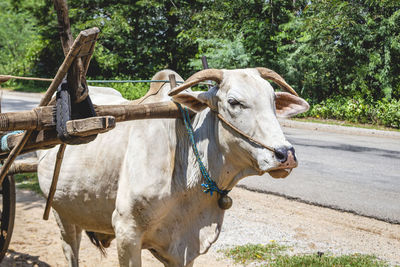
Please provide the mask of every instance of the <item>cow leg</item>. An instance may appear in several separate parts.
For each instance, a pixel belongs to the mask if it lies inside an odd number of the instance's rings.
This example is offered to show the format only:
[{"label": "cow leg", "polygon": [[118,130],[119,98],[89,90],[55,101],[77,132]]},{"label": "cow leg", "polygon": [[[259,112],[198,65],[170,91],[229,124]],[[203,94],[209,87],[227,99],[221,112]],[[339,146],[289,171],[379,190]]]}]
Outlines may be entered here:
[{"label": "cow leg", "polygon": [[119,262],[120,266],[125,267],[141,267],[141,239],[142,235],[135,226],[134,219],[130,216],[124,216],[116,210],[113,213],[112,221],[114,229],[117,242],[117,247]]},{"label": "cow leg", "polygon": [[79,267],[79,250],[81,239],[81,235],[82,229],[78,226],[74,224],[69,223],[66,219],[62,218],[55,210],[54,214],[61,233],[62,246],[64,254],[68,263],[69,267]]}]

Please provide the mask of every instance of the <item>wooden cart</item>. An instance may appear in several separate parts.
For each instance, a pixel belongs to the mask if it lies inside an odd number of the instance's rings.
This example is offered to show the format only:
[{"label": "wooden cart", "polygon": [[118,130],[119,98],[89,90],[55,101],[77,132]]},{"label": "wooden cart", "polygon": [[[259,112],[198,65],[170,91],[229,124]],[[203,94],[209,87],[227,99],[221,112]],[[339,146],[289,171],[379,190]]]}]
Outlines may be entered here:
[{"label": "wooden cart", "polygon": [[[54,5],[57,13],[60,31],[60,35],[65,57],[54,78],[50,79],[51,83],[40,102],[39,106],[31,111],[0,113],[0,135],[2,143],[0,151],[0,158],[2,165],[0,172],[0,182],[1,186],[0,195],[1,206],[0,229],[0,262],[4,257],[11,239],[13,229],[15,213],[15,185],[13,174],[27,172],[36,172],[37,165],[15,160],[18,155],[40,149],[48,149],[60,144],[54,169],[53,179],[48,196],[43,218],[47,221],[66,145],[77,145],[87,143],[95,139],[97,135],[108,131],[114,128],[116,123],[123,121],[150,118],[176,118],[181,116],[178,107],[172,102],[164,102],[149,104],[107,105],[97,106],[92,104],[88,92],[88,87],[86,81],[86,74],[99,32],[99,28],[92,28],[81,32],[74,41],[71,34],[66,0],[54,0]],[[0,84],[14,77],[1,75]],[[174,75],[170,79],[172,88],[176,85]]]}]

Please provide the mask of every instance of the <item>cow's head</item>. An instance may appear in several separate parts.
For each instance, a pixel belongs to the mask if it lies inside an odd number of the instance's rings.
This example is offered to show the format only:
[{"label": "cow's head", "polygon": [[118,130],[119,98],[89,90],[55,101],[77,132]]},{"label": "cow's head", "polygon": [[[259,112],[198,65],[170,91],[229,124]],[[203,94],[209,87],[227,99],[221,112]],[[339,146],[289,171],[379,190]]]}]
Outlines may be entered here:
[{"label": "cow's head", "polygon": [[[194,111],[199,112],[208,107],[219,114],[232,125],[252,138],[272,148],[272,150],[256,144],[250,141],[230,127],[226,123],[220,122],[218,129],[219,140],[221,147],[231,159],[239,164],[250,166],[259,174],[268,173],[275,178],[285,178],[297,165],[297,161],[293,147],[286,139],[280,127],[277,116],[288,117],[308,110],[309,106],[305,100],[297,96],[296,92],[275,72],[265,68],[255,68],[253,69],[223,70],[209,69],[198,72],[189,78],[184,84],[173,89],[170,93],[174,101],[182,104]],[[205,80],[214,80],[219,85],[206,92],[193,92],[189,91],[181,92],[185,89]],[[272,80],[287,92],[274,92],[273,88],[266,79]]]}]

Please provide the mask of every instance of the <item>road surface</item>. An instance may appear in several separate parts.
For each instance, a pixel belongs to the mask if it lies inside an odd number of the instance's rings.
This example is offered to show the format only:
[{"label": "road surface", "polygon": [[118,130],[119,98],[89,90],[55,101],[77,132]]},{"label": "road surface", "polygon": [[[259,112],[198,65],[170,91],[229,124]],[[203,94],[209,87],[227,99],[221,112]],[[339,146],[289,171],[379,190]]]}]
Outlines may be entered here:
[{"label": "road surface", "polygon": [[361,215],[369,216],[391,222],[400,223],[400,139],[396,138],[352,135],[291,128],[283,128],[289,141],[294,145],[299,162],[299,166],[285,179],[274,180],[268,175],[246,178],[239,184],[243,187],[261,192],[268,192],[300,199],[304,201],[343,210],[354,212]]},{"label": "road surface", "polygon": [[[240,186],[257,191],[277,194],[315,204],[353,212],[358,214],[376,218],[391,222],[400,223],[400,139],[387,137],[363,136],[352,134],[335,133],[293,128],[283,128],[288,140],[294,145],[299,161],[299,167],[293,170],[291,175],[285,179],[276,180],[268,175],[246,178],[240,182]],[[19,94],[7,92],[3,96],[2,107],[4,111],[31,109],[36,106],[41,97],[36,94]]]},{"label": "road surface", "polygon": [[1,110],[3,113],[6,112],[17,111],[30,110],[37,106],[40,101],[41,95],[36,93],[23,93],[10,91],[6,90],[2,90],[0,93],[2,94],[1,106]]}]

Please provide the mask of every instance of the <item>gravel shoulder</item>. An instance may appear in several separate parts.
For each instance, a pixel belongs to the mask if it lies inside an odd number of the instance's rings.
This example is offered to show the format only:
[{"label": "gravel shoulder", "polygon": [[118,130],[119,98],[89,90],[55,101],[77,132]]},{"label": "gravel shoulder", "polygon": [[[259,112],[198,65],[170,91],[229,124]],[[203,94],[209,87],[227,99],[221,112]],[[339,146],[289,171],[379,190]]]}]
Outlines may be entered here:
[{"label": "gravel shoulder", "polygon": [[[218,240],[206,255],[199,256],[194,266],[232,266],[233,262],[228,259],[224,259],[219,250],[227,247],[249,243],[267,243],[273,240],[277,242],[291,247],[291,253],[303,253],[330,252],[335,255],[352,253],[375,254],[380,258],[387,260],[392,264],[400,264],[400,225],[392,224],[330,209],[310,205],[290,200],[277,196],[253,192],[240,188],[235,188],[230,194],[235,204],[226,214],[222,232]],[[58,228],[52,215],[49,221],[42,221],[45,200],[32,192],[17,190],[17,208],[14,231],[9,252],[0,266],[65,266],[66,262],[62,252]],[[118,266],[115,240],[107,251],[108,255],[105,259],[90,242],[87,237],[83,235],[80,253],[81,266]],[[143,251],[144,266],[162,266],[147,251]]]}]

